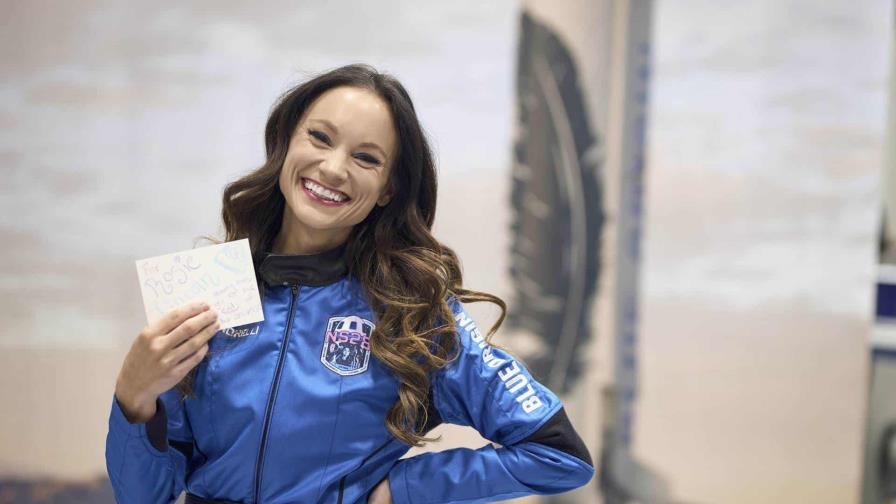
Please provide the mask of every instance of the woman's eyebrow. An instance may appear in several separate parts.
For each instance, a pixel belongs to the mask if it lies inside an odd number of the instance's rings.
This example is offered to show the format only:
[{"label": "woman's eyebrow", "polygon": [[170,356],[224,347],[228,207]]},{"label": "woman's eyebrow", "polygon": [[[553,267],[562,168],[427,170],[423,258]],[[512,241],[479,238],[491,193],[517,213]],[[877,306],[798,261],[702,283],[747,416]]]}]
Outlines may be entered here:
[{"label": "woman's eyebrow", "polygon": [[[314,121],[319,122],[325,125],[331,129],[338,135],[338,128],[330,121],[326,119],[320,118],[322,119],[310,119],[310,121]],[[387,157],[384,149],[377,144],[373,142],[364,142],[358,145],[364,147],[371,147],[379,150],[384,157]]]}]

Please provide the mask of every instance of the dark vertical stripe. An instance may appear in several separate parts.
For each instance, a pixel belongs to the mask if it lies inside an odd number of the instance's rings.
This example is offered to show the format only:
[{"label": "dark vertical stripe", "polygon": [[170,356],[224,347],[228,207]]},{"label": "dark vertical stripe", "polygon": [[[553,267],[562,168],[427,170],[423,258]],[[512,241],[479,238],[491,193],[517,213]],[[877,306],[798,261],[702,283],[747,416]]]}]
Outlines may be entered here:
[{"label": "dark vertical stripe", "polygon": [[255,483],[254,502],[258,503],[259,499],[261,476],[261,471],[263,464],[267,433],[270,425],[270,419],[274,400],[278,389],[279,381],[288,346],[290,329],[294,314],[294,310],[298,287],[298,285],[293,285],[289,312],[287,326],[282,339],[280,352],[277,366],[269,395],[264,421],[262,434],[256,466]]},{"label": "dark vertical stripe", "polygon": [[877,305],[876,309],[877,317],[882,318],[896,318],[896,284],[889,284],[881,282],[877,284]]}]

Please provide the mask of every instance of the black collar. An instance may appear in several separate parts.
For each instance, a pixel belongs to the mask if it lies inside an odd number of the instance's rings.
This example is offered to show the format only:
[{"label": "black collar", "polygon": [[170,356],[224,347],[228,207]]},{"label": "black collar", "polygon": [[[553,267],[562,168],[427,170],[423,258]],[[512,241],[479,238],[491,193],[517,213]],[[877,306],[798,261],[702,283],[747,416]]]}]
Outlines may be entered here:
[{"label": "black collar", "polygon": [[263,253],[259,271],[261,278],[270,286],[298,284],[309,286],[323,286],[334,282],[345,276],[348,270],[345,254],[347,241],[335,248],[309,255],[275,254],[268,251]]}]

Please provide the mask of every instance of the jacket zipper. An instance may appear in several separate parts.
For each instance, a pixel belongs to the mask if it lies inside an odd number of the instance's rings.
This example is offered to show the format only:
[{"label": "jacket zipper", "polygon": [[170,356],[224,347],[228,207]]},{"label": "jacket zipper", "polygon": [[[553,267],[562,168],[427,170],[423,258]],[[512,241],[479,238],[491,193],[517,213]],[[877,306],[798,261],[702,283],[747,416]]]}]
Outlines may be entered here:
[{"label": "jacket zipper", "polygon": [[270,420],[274,399],[276,396],[279,385],[279,381],[288,346],[290,330],[293,318],[293,314],[298,288],[298,284],[292,286],[292,292],[288,320],[285,332],[283,336],[278,362],[269,396],[264,420],[262,436],[256,466],[254,503],[259,504],[259,499],[261,476],[261,471],[263,464],[266,445],[266,438],[270,424]]},{"label": "jacket zipper", "polygon": [[[359,471],[363,467],[366,462],[384,448],[392,441],[389,439],[364,458],[359,466],[349,474]],[[344,488],[346,477],[349,475],[347,474],[340,479],[339,486],[337,504],[342,504],[343,500]]]}]

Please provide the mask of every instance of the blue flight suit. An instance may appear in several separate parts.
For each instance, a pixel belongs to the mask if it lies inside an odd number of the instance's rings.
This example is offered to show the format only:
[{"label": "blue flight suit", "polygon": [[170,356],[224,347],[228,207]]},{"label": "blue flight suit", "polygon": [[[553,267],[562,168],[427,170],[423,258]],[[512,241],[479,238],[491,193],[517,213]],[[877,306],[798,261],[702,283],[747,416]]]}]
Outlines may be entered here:
[{"label": "blue flight suit", "polygon": [[371,308],[363,299],[357,279],[346,272],[345,245],[313,255],[281,255],[265,253],[257,269],[265,321],[220,331],[210,340],[208,356],[196,367],[195,398],[185,399],[173,388],[157,399],[155,416],[145,423],[129,423],[113,394],[106,446],[107,469],[117,501],[122,504],[172,504],[185,489],[188,504],[366,503],[371,490],[387,476],[395,504],[483,503],[535,494],[556,494],[587,484],[595,472],[590,455],[569,421],[557,396],[534,379],[519,360],[488,345],[467,311],[455,297],[449,297],[461,343],[460,356],[447,367],[432,372],[426,431],[443,422],[474,427],[483,437],[501,445],[452,449],[399,460],[410,448],[389,434],[383,419],[398,397],[398,382],[387,367],[370,353],[369,342],[375,323]]}]

